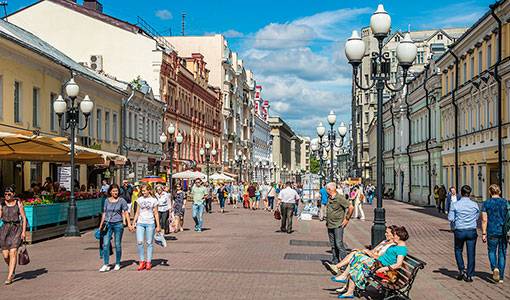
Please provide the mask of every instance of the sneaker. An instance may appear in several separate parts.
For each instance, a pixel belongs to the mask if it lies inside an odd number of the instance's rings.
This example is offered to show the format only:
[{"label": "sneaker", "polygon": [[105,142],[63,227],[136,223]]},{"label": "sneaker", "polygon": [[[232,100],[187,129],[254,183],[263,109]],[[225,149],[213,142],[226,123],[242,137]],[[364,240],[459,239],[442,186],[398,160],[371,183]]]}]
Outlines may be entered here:
[{"label": "sneaker", "polygon": [[147,271],[151,270],[152,266],[151,262],[146,262],[146,264],[145,268]]},{"label": "sneaker", "polygon": [[108,265],[103,265],[99,270],[99,272],[106,272],[110,270],[110,266]]},{"label": "sneaker", "polygon": [[202,229],[198,229],[195,231],[199,232],[202,232]]},{"label": "sneaker", "polygon": [[120,268],[120,264],[117,264],[115,265],[113,270],[116,271],[120,270],[121,266]]},{"label": "sneaker", "polygon": [[493,271],[492,277],[495,282],[498,282],[500,279],[500,273],[498,268],[495,268]]},{"label": "sneaker", "polygon": [[139,264],[139,267],[138,265],[137,271],[141,271],[145,269],[146,265],[145,261],[141,261]]},{"label": "sneaker", "polygon": [[500,281],[499,279],[499,283],[502,284],[505,282],[501,279]]}]

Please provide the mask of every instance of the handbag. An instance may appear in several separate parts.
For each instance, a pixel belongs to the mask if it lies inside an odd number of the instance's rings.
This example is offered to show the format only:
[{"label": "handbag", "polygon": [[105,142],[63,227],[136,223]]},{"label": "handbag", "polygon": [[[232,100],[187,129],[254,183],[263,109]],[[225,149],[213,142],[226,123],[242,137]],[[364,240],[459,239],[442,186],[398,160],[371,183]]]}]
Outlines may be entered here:
[{"label": "handbag", "polygon": [[274,218],[277,220],[281,220],[281,214],[279,210],[277,208],[274,212]]},{"label": "handbag", "polygon": [[21,265],[28,265],[30,262],[30,258],[26,247],[26,243],[24,241],[18,253],[18,264]]}]

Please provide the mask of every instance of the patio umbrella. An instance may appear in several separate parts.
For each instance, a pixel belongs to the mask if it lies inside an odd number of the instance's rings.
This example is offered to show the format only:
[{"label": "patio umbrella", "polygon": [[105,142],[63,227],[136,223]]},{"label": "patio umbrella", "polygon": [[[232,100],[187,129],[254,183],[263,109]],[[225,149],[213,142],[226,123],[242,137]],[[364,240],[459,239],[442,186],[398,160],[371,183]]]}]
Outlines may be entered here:
[{"label": "patio umbrella", "polygon": [[166,183],[166,181],[162,178],[158,176],[148,176],[140,180],[140,182],[153,183]]},{"label": "patio umbrella", "polygon": [[15,133],[0,132],[0,159],[5,160],[19,160],[28,161],[32,160],[39,161],[62,161],[69,160],[69,149],[56,141],[49,137],[33,135],[32,136]]},{"label": "patio umbrella", "polygon": [[208,178],[215,181],[220,181],[231,182],[236,181],[233,178],[221,173],[215,173]]},{"label": "patio umbrella", "polygon": [[196,171],[187,170],[185,171],[173,174],[172,177],[172,178],[179,179],[198,179],[196,178],[205,179],[206,177],[206,175],[200,172]]}]

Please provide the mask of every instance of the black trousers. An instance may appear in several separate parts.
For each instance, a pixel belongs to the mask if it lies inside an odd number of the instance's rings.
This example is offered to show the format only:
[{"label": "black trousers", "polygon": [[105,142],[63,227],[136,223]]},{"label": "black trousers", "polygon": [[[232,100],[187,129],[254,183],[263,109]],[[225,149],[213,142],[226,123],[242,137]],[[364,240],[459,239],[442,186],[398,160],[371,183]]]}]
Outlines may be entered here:
[{"label": "black trousers", "polygon": [[159,219],[161,228],[163,229],[165,234],[169,234],[169,211],[161,212],[158,211]]},{"label": "black trousers", "polygon": [[292,224],[295,204],[291,203],[282,203],[280,204],[281,218],[281,231],[290,233],[291,231],[292,233]]},{"label": "black trousers", "polygon": [[207,213],[208,211],[208,213],[212,211],[212,197],[208,197],[205,202],[205,209]]},{"label": "black trousers", "polygon": [[336,228],[328,228],[328,235],[332,251],[332,263],[336,264],[346,256],[346,250],[343,241],[343,237],[344,229],[343,227],[340,227]]}]

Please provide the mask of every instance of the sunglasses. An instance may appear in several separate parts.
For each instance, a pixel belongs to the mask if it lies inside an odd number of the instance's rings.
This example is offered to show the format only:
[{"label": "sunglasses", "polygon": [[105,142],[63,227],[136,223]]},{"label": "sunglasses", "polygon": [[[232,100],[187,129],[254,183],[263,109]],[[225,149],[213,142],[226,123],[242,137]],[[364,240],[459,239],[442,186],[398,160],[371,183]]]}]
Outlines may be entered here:
[{"label": "sunglasses", "polygon": [[4,195],[13,195],[13,193],[11,192],[5,192]]}]

